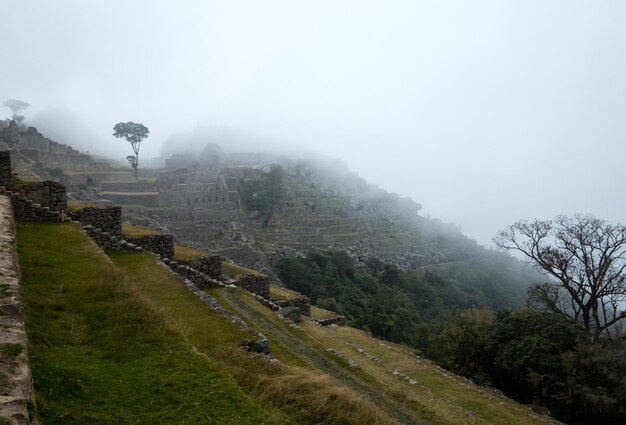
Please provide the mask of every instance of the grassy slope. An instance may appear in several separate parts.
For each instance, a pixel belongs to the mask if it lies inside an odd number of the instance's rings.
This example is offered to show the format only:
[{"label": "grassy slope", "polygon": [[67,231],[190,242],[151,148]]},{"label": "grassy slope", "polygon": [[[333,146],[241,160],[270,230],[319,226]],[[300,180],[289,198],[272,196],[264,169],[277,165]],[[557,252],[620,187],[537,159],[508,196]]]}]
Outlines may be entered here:
[{"label": "grassy slope", "polygon": [[[430,423],[445,424],[468,423],[523,424],[547,423],[544,419],[503,397],[497,396],[437,368],[424,359],[416,359],[408,348],[379,341],[360,331],[347,327],[321,328],[306,320],[293,327],[259,304],[247,293],[238,289],[216,289],[209,292],[267,336],[280,363],[271,363],[236,348],[244,333],[186,291],[181,282],[156,264],[152,256],[145,253],[111,253],[112,264],[72,225],[19,224],[19,251],[37,397],[44,423],[278,423],[303,424],[312,423]],[[396,369],[418,381],[414,386],[391,373]],[[349,367],[345,357],[359,362],[358,369]],[[358,348],[375,356],[381,363],[368,359]],[[327,351],[329,347],[344,355],[343,359]]]},{"label": "grassy slope", "polygon": [[239,389],[230,376],[219,368],[216,362],[195,352],[192,346],[169,327],[157,309],[137,295],[122,272],[111,264],[79,230],[78,226],[67,224],[18,224],[18,249],[22,278],[22,291],[30,343],[30,352],[38,406],[43,423],[228,423],[271,423],[263,419],[267,413],[262,406]]},{"label": "grassy slope", "polygon": [[303,362],[278,345],[272,348],[286,363],[270,363],[263,357],[246,353],[237,346],[246,334],[222,315],[216,313],[185,289],[181,281],[157,265],[153,256],[145,253],[111,253],[111,261],[100,253],[73,224],[20,224],[18,230],[20,261],[23,273],[23,298],[26,308],[36,393],[43,423],[188,423],[199,424],[226,423],[317,424],[368,423],[384,425],[394,423],[375,407],[367,405],[361,397],[325,376],[299,366]]},{"label": "grassy slope", "polygon": [[[427,360],[416,357],[408,347],[381,341],[360,330],[348,327],[338,327],[322,328],[306,320],[299,323],[297,327],[291,326],[278,316],[255,301],[253,297],[243,292],[234,296],[232,290],[222,289],[213,289],[209,292],[227,305],[237,309],[243,317],[264,324],[264,332],[275,341],[295,341],[287,345],[299,356],[359,392],[384,405],[390,410],[403,410],[406,416],[415,415],[415,423],[429,423],[450,424],[469,423],[510,425],[515,424],[543,424],[553,422],[531,411],[531,409],[469,382],[436,366]],[[393,374],[395,369],[418,382],[413,385]],[[352,359],[360,365],[357,369],[348,367],[344,358]],[[344,359],[334,355],[328,355],[327,348],[332,348],[343,355]],[[329,365],[319,358],[325,355],[334,363]],[[361,350],[375,357],[379,362],[368,358]]]}]

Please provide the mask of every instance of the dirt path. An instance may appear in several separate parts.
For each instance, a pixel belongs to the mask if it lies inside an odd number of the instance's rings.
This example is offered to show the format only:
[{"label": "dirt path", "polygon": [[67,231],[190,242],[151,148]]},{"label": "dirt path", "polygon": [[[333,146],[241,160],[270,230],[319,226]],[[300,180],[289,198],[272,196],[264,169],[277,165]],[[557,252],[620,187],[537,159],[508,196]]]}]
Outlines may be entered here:
[{"label": "dirt path", "polygon": [[315,369],[320,370],[341,382],[371,401],[386,412],[389,416],[404,424],[431,424],[415,412],[367,383],[354,373],[349,370],[338,365],[324,354],[313,348],[304,344],[302,340],[292,335],[287,331],[263,315],[253,310],[242,301],[235,291],[222,291],[221,295],[239,315],[249,323],[253,323],[264,329],[268,336],[278,341],[287,349],[308,363]]}]

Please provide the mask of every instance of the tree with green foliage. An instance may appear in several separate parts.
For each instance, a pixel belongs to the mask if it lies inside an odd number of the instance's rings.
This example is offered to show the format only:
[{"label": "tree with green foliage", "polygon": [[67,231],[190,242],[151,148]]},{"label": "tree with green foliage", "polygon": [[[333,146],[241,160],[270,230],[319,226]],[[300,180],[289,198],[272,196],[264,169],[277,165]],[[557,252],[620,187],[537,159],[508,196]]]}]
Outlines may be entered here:
[{"label": "tree with green foliage", "polygon": [[130,143],[135,155],[133,156],[128,156],[127,159],[134,170],[136,182],[138,179],[139,151],[142,140],[148,137],[149,129],[145,126],[143,124],[131,122],[119,122],[113,127],[114,131],[113,136],[119,138],[123,138]]},{"label": "tree with green foliage", "polygon": [[538,270],[546,276],[546,280],[531,287],[529,294],[529,305],[535,309],[553,312],[582,327],[586,332],[591,342],[596,343],[603,334],[610,338],[613,329],[618,332],[616,325],[626,318],[626,310],[624,306],[626,299],[626,225],[613,225],[589,215],[576,215],[572,217],[559,216],[553,221],[536,220],[532,222],[519,221],[498,233],[494,240],[499,247],[520,252]]},{"label": "tree with green foliage", "polygon": [[482,384],[491,382],[488,373],[490,358],[490,340],[494,326],[494,316],[492,311],[488,309],[468,309],[457,313],[454,318],[437,339],[439,353],[445,366],[457,374],[470,377]]},{"label": "tree with green foliage", "polygon": [[18,125],[22,124],[25,118],[24,116],[19,114],[22,110],[27,109],[30,105],[29,103],[22,101],[18,99],[8,99],[4,101],[4,106],[8,107],[13,113],[12,118]]}]

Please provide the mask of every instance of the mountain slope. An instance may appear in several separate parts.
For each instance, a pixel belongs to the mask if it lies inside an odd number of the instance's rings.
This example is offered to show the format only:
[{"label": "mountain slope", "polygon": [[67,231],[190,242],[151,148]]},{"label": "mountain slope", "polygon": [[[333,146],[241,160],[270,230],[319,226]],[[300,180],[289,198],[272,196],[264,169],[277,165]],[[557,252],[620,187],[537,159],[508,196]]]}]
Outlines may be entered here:
[{"label": "mountain slope", "polygon": [[550,421],[503,397],[469,383],[414,356],[409,348],[376,340],[365,333],[348,327],[322,328],[307,320],[292,326],[242,290],[229,288],[209,290],[226,308],[238,313],[252,328],[267,335],[278,363],[238,348],[241,339],[250,335],[186,290],[183,282],[158,265],[152,255],[144,253],[114,252],[108,257],[100,253],[75,224],[18,224],[18,249],[36,393],[43,423],[291,423],[352,423],[356,424],[427,423],[465,423],[538,424]]}]

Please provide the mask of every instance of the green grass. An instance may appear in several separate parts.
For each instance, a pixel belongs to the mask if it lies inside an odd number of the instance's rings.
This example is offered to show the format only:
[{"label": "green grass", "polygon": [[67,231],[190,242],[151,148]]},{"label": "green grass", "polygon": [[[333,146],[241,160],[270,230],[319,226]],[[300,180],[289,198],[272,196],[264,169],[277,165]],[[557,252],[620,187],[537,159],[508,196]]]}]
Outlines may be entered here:
[{"label": "green grass", "polygon": [[4,343],[0,345],[0,358],[9,359],[14,359],[22,353],[23,349],[21,345],[16,343]]},{"label": "green grass", "polygon": [[238,388],[233,379],[208,357],[200,354],[177,332],[172,329],[156,306],[137,294],[123,271],[104,258],[74,224],[28,224],[18,223],[18,250],[22,279],[22,299],[24,303],[30,344],[30,356],[41,423],[105,424],[148,423],[213,424],[268,423],[266,409]]}]

